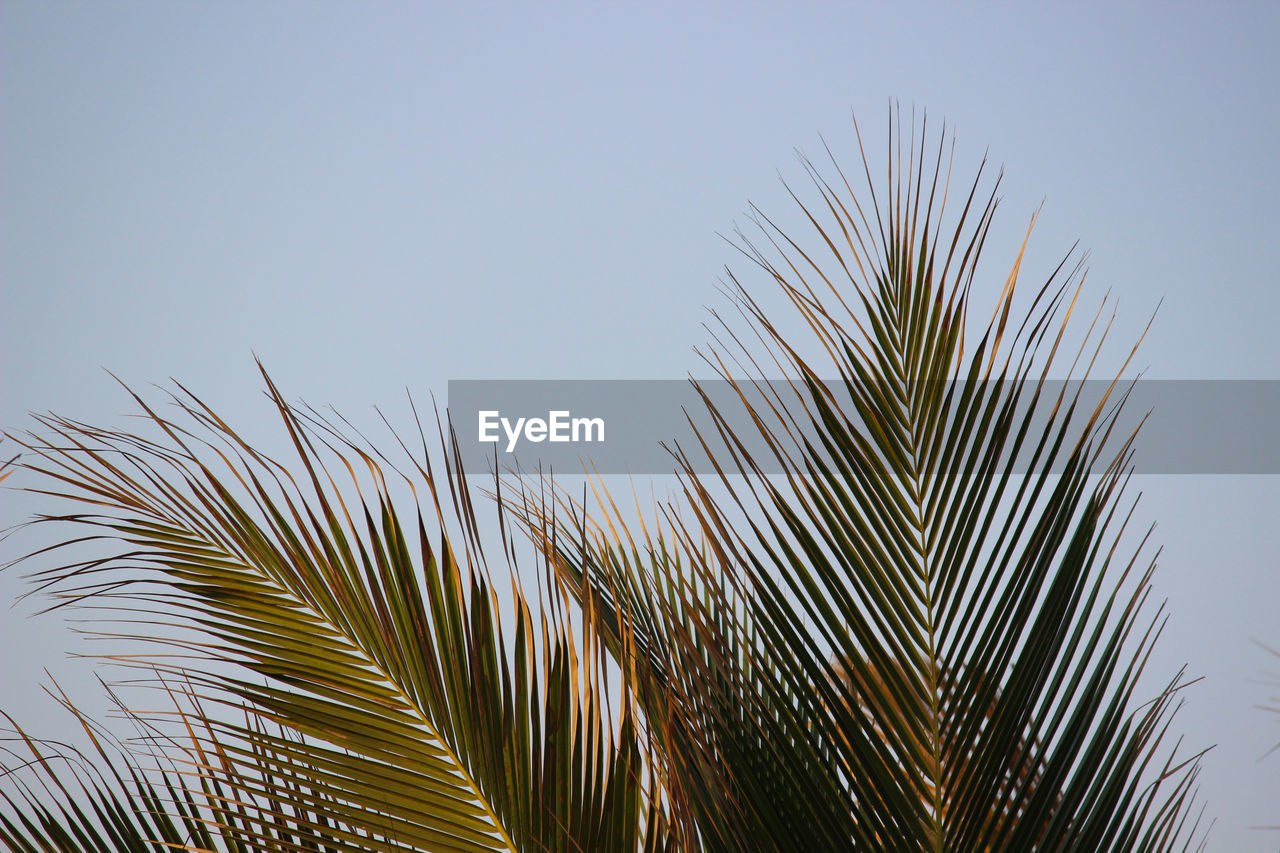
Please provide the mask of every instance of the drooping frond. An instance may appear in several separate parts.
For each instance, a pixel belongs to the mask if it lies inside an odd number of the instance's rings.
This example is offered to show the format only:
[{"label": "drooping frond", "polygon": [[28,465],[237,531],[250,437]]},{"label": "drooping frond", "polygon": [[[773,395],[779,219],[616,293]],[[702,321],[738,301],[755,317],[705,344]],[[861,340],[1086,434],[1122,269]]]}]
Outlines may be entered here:
[{"label": "drooping frond", "polygon": [[[453,470],[439,483],[429,464],[426,438],[414,476],[387,475],[386,462],[320,419],[290,409],[267,378],[270,393],[296,454],[291,469],[257,452],[193,395],[174,396],[184,422],[165,417],[137,398],[160,437],[96,429],[53,416],[41,420],[49,435],[24,439],[41,492],[84,509],[45,520],[86,530],[87,538],[118,553],[45,569],[36,578],[65,600],[107,607],[137,630],[184,655],[162,661],[163,668],[191,686],[193,701],[186,714],[200,720],[207,748],[238,767],[239,788],[227,797],[228,815],[247,808],[292,815],[345,850],[574,850],[662,848],[668,830],[636,720],[626,710],[614,715],[588,633],[576,635],[566,611],[533,611],[511,571],[509,620],[484,564],[469,496]],[[229,849],[296,849],[276,838],[268,822],[213,819]],[[197,789],[212,783],[200,758],[182,775]],[[409,515],[394,508],[390,490],[398,480],[408,489]]]}]

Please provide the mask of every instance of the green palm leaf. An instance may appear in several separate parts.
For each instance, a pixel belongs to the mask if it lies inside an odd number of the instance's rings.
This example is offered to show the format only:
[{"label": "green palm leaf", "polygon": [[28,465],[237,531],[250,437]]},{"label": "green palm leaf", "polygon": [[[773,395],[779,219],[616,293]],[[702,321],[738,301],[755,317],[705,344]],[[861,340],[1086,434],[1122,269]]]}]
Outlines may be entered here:
[{"label": "green palm leaf", "polygon": [[[362,827],[335,823],[326,811],[327,792],[314,786],[308,765],[296,762],[280,763],[264,752],[237,760],[235,746],[220,738],[188,684],[180,690],[169,688],[174,704],[172,712],[185,734],[178,737],[116,702],[120,712],[135,724],[144,741],[163,744],[163,749],[121,745],[108,731],[84,717],[63,693],[58,699],[87,733],[93,748],[89,756],[70,746],[38,742],[15,726],[17,745],[4,749],[17,765],[6,772],[14,783],[0,792],[0,801],[10,806],[13,816],[0,814],[0,838],[11,850],[113,850],[158,852],[177,849],[195,851],[245,850],[377,850],[360,842],[367,833]],[[262,796],[262,789],[288,790],[286,798]],[[299,805],[302,801],[318,804],[314,809]]]},{"label": "green palm leaf", "polygon": [[[1021,251],[976,346],[964,346],[972,282],[996,205],[995,190],[981,191],[981,170],[944,231],[951,181],[942,140],[926,152],[927,133],[897,136],[891,122],[888,182],[878,189],[864,152],[867,196],[861,200],[837,165],[833,182],[805,161],[818,202],[799,208],[815,232],[808,249],[759,214],[764,249],[742,237],[741,249],[787,297],[817,347],[789,338],[729,273],[750,334],[728,334],[707,361],[740,392],[734,412],[708,397],[697,440],[716,465],[714,476],[698,472],[691,448],[675,450],[684,492],[639,547],[607,499],[589,509],[561,495],[554,507],[526,498],[514,506],[531,525],[559,513],[576,519],[556,541],[536,537],[571,594],[591,602],[597,628],[624,668],[638,672],[636,692],[683,787],[703,840],[712,849],[1080,850],[1169,848],[1190,835],[1186,814],[1197,764],[1156,755],[1181,677],[1144,706],[1134,696],[1161,614],[1141,616],[1154,563],[1117,551],[1129,517],[1122,507],[1128,441],[1112,457],[1100,458],[1124,394],[1117,383],[1103,403],[1083,410],[1078,392],[1045,381],[1059,356],[1082,272],[1063,265],[1035,289],[1023,321],[1014,319]],[[776,365],[793,385],[762,386],[760,364]],[[1105,332],[1073,358],[1091,366]],[[1030,458],[1027,475],[1016,475],[1005,459]],[[766,475],[758,444],[784,475]],[[763,352],[741,345],[755,336]]]},{"label": "green palm leaf", "polygon": [[[665,829],[633,718],[625,711],[613,726],[602,685],[591,679],[590,637],[580,644],[565,619],[552,615],[537,623],[514,580],[511,635],[504,633],[500,606],[474,537],[475,521],[464,491],[448,483],[461,534],[451,539],[429,462],[416,472],[427,487],[438,544],[420,510],[405,525],[393,508],[382,463],[321,420],[301,418],[266,380],[297,456],[299,478],[246,444],[216,415],[191,395],[173,398],[189,423],[177,424],[138,400],[162,438],[93,429],[58,417],[41,419],[53,438],[25,440],[48,495],[90,506],[92,511],[46,519],[91,528],[93,537],[123,543],[117,557],[48,568],[37,577],[71,601],[127,598],[136,627],[222,668],[167,663],[193,686],[211,745],[247,768],[228,809],[277,802],[276,811],[306,814],[307,829],[328,832],[344,850],[581,850],[661,847]],[[268,843],[272,830],[252,821],[238,827],[219,819],[220,830],[254,849]],[[345,495],[322,459],[328,453],[350,481]]]},{"label": "green palm leaf", "polygon": [[[805,160],[815,202],[798,206],[813,233],[803,246],[757,211],[758,245],[740,234],[740,248],[790,303],[810,339],[795,338],[729,274],[746,331],[727,326],[707,360],[739,393],[730,406],[706,393],[693,447],[673,448],[682,494],[636,526],[601,487],[593,505],[527,480],[496,494],[507,583],[495,585],[458,457],[436,473],[421,426],[405,473],[346,426],[289,405],[263,372],[292,450],[288,465],[261,454],[185,388],[171,419],[138,398],[152,437],[42,417],[45,435],[20,438],[34,490],[76,508],[42,520],[74,531],[61,541],[101,551],[35,573],[35,582],[65,603],[100,608],[158,645],[140,660],[174,703],[173,712],[132,715],[146,747],[105,748],[102,730],[80,717],[96,748],[84,761],[18,733],[0,796],[0,839],[16,850],[880,850],[1165,850],[1187,845],[1196,828],[1189,815],[1198,756],[1180,760],[1160,745],[1183,682],[1180,674],[1140,704],[1144,668],[1162,616],[1146,606],[1154,562],[1128,544],[1127,467],[1132,436],[1113,436],[1126,389],[1115,381],[1102,405],[1045,379],[1063,361],[1082,270],[1065,262],[1021,301],[1019,251],[987,324],[970,322],[971,292],[997,203],[978,175],[955,202],[943,142],[890,123],[888,182],[878,186],[864,151],[865,196],[836,165],[830,179]],[[529,535],[546,579],[538,599],[525,598],[508,523]],[[1097,316],[1066,369],[1087,378],[1106,334]],[[714,460],[711,474],[694,464],[695,450]],[[776,369],[790,384],[762,383]]]}]

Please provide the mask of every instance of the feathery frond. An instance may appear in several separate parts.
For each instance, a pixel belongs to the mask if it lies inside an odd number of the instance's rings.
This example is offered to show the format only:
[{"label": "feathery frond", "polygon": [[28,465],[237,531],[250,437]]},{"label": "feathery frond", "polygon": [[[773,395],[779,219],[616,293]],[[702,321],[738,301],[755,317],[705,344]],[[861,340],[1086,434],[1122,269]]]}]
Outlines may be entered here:
[{"label": "feathery frond", "polygon": [[[172,395],[173,418],[135,397],[155,435],[100,429],[53,415],[38,419],[44,433],[19,437],[31,490],[75,509],[41,519],[68,531],[63,544],[96,549],[89,559],[68,558],[33,577],[59,603],[101,608],[156,644],[142,661],[175,710],[132,716],[145,746],[110,747],[103,729],[79,715],[96,753],[50,748],[18,731],[0,790],[0,838],[16,850],[696,850],[1141,851],[1186,848],[1197,831],[1190,809],[1199,756],[1180,758],[1163,741],[1185,680],[1179,672],[1151,697],[1143,674],[1164,613],[1148,604],[1154,563],[1126,496],[1132,435],[1118,433],[1127,361],[1114,370],[1101,403],[1050,377],[1095,374],[1108,324],[1099,308],[1077,348],[1068,332],[1084,271],[1069,259],[1028,288],[1019,249],[986,323],[969,318],[1000,181],[953,184],[946,139],[890,118],[887,178],[879,182],[864,149],[859,189],[833,158],[825,171],[804,159],[810,202],[788,187],[810,234],[790,236],[760,211],[736,245],[795,313],[784,322],[730,272],[729,286],[744,326],[723,322],[705,360],[738,393],[730,405],[703,393],[694,447],[672,447],[681,496],[631,520],[597,480],[591,501],[528,478],[496,487],[505,583],[488,567],[477,510],[446,426],[418,435],[400,468],[347,426],[289,404],[262,372],[293,454],[286,464],[263,455],[185,388]],[[513,526],[528,536],[543,583],[531,599],[521,583]]]},{"label": "feathery frond", "polygon": [[[315,814],[305,822],[337,843],[372,850],[573,850],[661,848],[665,830],[634,718],[624,711],[615,726],[603,684],[594,679],[590,636],[575,637],[568,617],[553,611],[535,616],[512,573],[510,635],[481,552],[470,500],[452,470],[443,496],[424,448],[416,482],[425,485],[431,519],[412,499],[407,517],[394,510],[384,462],[319,418],[304,416],[288,406],[263,373],[296,455],[292,470],[253,449],[210,409],[187,393],[172,397],[186,423],[168,419],[136,397],[161,438],[96,429],[57,417],[41,418],[50,437],[23,439],[44,493],[85,507],[87,511],[44,519],[88,529],[93,540],[119,543],[119,553],[46,569],[35,578],[64,600],[108,605],[145,635],[188,656],[163,660],[161,671],[189,683],[194,702],[186,714],[199,722],[210,748],[250,767],[227,805],[233,812],[259,802],[281,803],[280,810]],[[239,844],[274,849],[270,829],[218,820],[220,831]]]},{"label": "feathery frond", "polygon": [[[1083,409],[1077,385],[1048,382],[1064,343],[1083,272],[1066,261],[1035,287],[1025,318],[1017,317],[1022,250],[976,343],[964,344],[977,264],[995,212],[997,183],[962,186],[957,215],[944,141],[890,122],[888,181],[879,185],[864,152],[865,195],[860,196],[832,157],[833,181],[804,160],[817,202],[796,201],[815,234],[813,249],[757,215],[761,246],[739,233],[741,251],[780,289],[825,356],[815,362],[729,273],[749,334],[729,328],[706,360],[740,392],[736,412],[703,395],[709,415],[696,434],[716,473],[700,472],[689,448],[675,450],[684,489],[637,546],[608,500],[589,508],[563,495],[554,507],[526,500],[516,508],[524,518],[569,517],[556,542],[540,539],[566,589],[592,606],[598,629],[624,669],[637,671],[636,694],[695,813],[703,842],[711,849],[1091,850],[1165,849],[1191,834],[1184,823],[1197,763],[1161,757],[1161,737],[1183,681],[1179,673],[1155,699],[1138,706],[1135,694],[1162,613],[1143,615],[1154,560],[1119,551],[1129,518],[1123,496],[1131,435],[1113,443],[1114,457],[1102,457],[1125,392],[1118,378],[1102,402]],[[1070,358],[1074,377],[1087,378],[1105,332]],[[790,383],[767,382],[760,364],[774,365]],[[757,446],[785,473],[768,475]]]}]

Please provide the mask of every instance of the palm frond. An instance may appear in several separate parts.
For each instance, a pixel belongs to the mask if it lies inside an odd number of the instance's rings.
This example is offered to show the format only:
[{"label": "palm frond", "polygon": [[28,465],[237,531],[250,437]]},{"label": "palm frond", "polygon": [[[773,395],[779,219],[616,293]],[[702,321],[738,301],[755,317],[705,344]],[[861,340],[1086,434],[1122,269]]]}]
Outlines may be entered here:
[{"label": "palm frond", "polygon": [[[44,416],[41,433],[16,437],[33,491],[72,509],[40,519],[65,531],[63,546],[91,548],[90,558],[64,557],[32,578],[60,604],[99,608],[154,645],[140,660],[174,710],[131,715],[143,746],[107,748],[105,731],[79,715],[95,753],[53,749],[18,732],[0,795],[0,839],[16,850],[827,850],[1169,850],[1191,843],[1198,754],[1183,759],[1163,742],[1185,681],[1181,672],[1152,689],[1144,673],[1164,612],[1148,603],[1155,562],[1126,495],[1132,435],[1119,431],[1127,385],[1114,379],[1100,402],[1050,375],[1093,376],[1109,323],[1100,307],[1077,346],[1069,332],[1084,273],[1069,257],[1024,294],[1020,248],[986,322],[969,319],[1000,181],[953,186],[945,139],[890,118],[887,179],[879,183],[859,137],[865,187],[803,159],[812,202],[789,188],[810,236],[792,237],[759,210],[738,248],[793,309],[800,337],[729,272],[729,289],[746,328],[723,321],[705,360],[736,393],[727,404],[696,383],[706,410],[694,419],[696,447],[672,447],[681,493],[635,523],[598,481],[581,499],[528,479],[495,490],[506,583],[495,584],[473,500],[447,427],[422,428],[397,465],[346,424],[289,404],[262,371],[291,452],[287,464],[261,454],[197,397],[179,386],[170,418],[138,396],[148,435]],[[531,539],[545,584],[529,599],[520,582],[512,524]]]},{"label": "palm frond", "polygon": [[[65,600],[104,606],[132,618],[132,627],[203,662],[175,659],[165,666],[192,685],[198,708],[223,709],[197,715],[223,756],[249,765],[248,800],[281,803],[277,810],[307,812],[312,827],[358,827],[340,839],[368,850],[582,850],[663,846],[665,827],[635,720],[626,712],[614,723],[605,689],[592,673],[590,637],[575,637],[568,617],[544,614],[537,623],[512,571],[510,636],[503,631],[502,610],[476,539],[473,511],[452,470],[447,472],[453,518],[448,516],[426,453],[415,472],[430,504],[403,519],[393,508],[385,462],[320,419],[291,410],[267,377],[268,388],[296,454],[296,475],[252,448],[210,409],[186,392],[172,397],[186,423],[168,419],[136,397],[160,438],[96,429],[61,418],[42,418],[50,438],[24,438],[45,493],[89,510],[45,519],[90,529],[90,538],[122,544],[118,555],[48,568],[35,578]],[[271,829],[236,829],[245,845],[268,845]]]},{"label": "palm frond", "polygon": [[[951,176],[944,141],[890,121],[888,180],[878,185],[864,150],[865,195],[859,195],[833,158],[834,181],[804,160],[816,203],[797,202],[816,239],[807,248],[759,213],[760,246],[740,234],[740,249],[785,296],[823,357],[817,361],[728,274],[749,333],[726,332],[707,360],[740,393],[733,412],[707,394],[696,447],[715,462],[713,475],[699,471],[691,448],[675,449],[683,497],[635,539],[608,499],[589,507],[562,494],[553,507],[526,499],[515,503],[523,518],[571,517],[554,542],[536,536],[569,593],[591,602],[598,630],[623,668],[638,672],[636,695],[690,798],[704,842],[716,849],[1090,850],[1170,848],[1195,830],[1186,820],[1197,761],[1159,761],[1161,739],[1183,682],[1181,674],[1145,705],[1134,696],[1162,616],[1145,606],[1155,560],[1121,552],[1131,516],[1123,498],[1131,436],[1112,436],[1125,389],[1117,379],[1101,401],[1084,405],[1079,386],[1047,381],[1062,355],[1083,272],[1066,260],[1034,289],[1024,318],[1015,311],[1023,253],[1019,250],[988,322],[967,348],[965,337],[977,265],[995,213],[998,182],[983,190],[982,167],[950,219]],[[1106,334],[1097,315],[1069,367],[1076,379],[1088,378]],[[791,383],[767,384],[759,364],[774,364]],[[766,474],[758,443],[783,475]],[[1025,476],[1009,460],[1029,460]],[[755,337],[763,353],[740,343]]]},{"label": "palm frond", "polygon": [[[0,838],[13,850],[203,851],[251,850],[370,850],[361,842],[368,832],[360,826],[335,823],[325,810],[326,791],[314,787],[306,764],[271,762],[261,753],[237,760],[232,744],[219,738],[189,684],[178,689],[165,685],[175,703],[167,715],[179,722],[178,733],[158,727],[155,721],[129,710],[112,694],[122,716],[133,722],[148,747],[121,743],[103,726],[88,719],[60,690],[56,699],[79,724],[93,746],[89,754],[68,744],[37,741],[14,724],[14,746],[5,748],[10,784],[0,791],[0,801],[9,806],[11,814],[0,814]],[[286,798],[263,796],[261,791],[284,788],[292,793]],[[321,805],[313,808],[298,807],[303,801]]]}]

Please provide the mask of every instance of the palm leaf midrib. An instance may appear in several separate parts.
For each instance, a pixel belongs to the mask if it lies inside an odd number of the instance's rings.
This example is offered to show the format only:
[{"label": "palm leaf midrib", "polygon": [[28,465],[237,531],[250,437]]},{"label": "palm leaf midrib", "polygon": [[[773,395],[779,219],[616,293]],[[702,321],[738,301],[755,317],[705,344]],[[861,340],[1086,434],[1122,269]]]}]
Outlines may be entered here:
[{"label": "palm leaf midrib", "polygon": [[924,352],[912,353],[911,341],[915,338],[912,319],[920,320],[920,315],[911,313],[905,305],[914,292],[932,293],[933,285],[928,278],[912,280],[910,251],[891,254],[887,272],[897,285],[891,304],[885,312],[892,343],[884,352],[894,367],[885,379],[886,388],[878,398],[892,416],[885,419],[890,426],[898,426],[897,439],[906,442],[907,453],[901,454],[900,483],[912,510],[907,517],[914,534],[909,541],[923,599],[920,611],[924,618],[923,633],[926,641],[924,673],[916,673],[917,681],[923,680],[928,742],[925,746],[931,765],[925,768],[927,781],[925,792],[932,824],[926,840],[936,853],[944,850],[944,792],[941,777],[943,761],[943,700],[940,676],[941,664],[937,639],[937,605],[932,570],[930,525],[927,520],[926,484],[922,472],[925,468],[926,426],[920,406],[922,373],[930,366],[911,357],[924,358]]},{"label": "palm leaf midrib", "polygon": [[[360,662],[371,670],[403,708],[410,711],[414,721],[425,729],[454,766],[454,771],[464,782],[493,825],[504,846],[513,853],[518,853],[519,848],[514,844],[503,822],[495,811],[485,790],[472,775],[467,766],[442,730],[422,707],[418,696],[403,685],[382,662],[345,620],[333,619],[325,610],[267,572],[261,572],[256,565],[230,552],[225,552],[227,557],[241,560],[243,567],[258,574],[270,583],[276,584],[279,591],[299,608],[348,642],[353,650],[358,650]],[[446,574],[458,583],[461,579],[455,571]],[[451,555],[446,555],[446,560],[456,566]],[[217,548],[217,543],[205,542],[207,546]],[[433,567],[428,565],[425,571],[431,571]]]},{"label": "palm leaf midrib", "polygon": [[[519,851],[486,793],[444,731],[420,704],[420,698],[396,676],[356,626],[360,622],[373,635],[387,632],[386,613],[352,614],[340,599],[345,583],[309,584],[295,570],[298,563],[311,565],[315,579],[358,575],[356,553],[368,568],[369,548],[357,534],[354,552],[345,530],[326,499],[309,457],[302,455],[320,499],[322,520],[305,500],[301,511],[278,479],[285,505],[283,512],[261,480],[251,470],[241,482],[254,495],[269,524],[266,529],[197,456],[184,446],[185,458],[204,479],[204,484],[188,481],[204,511],[217,520],[211,524],[192,525],[183,508],[191,508],[190,500],[169,489],[161,496],[132,481],[134,505],[153,520],[146,524],[112,524],[124,541],[153,548],[153,563],[223,614],[222,625],[203,619],[203,629],[225,640],[239,640],[241,653],[250,652],[245,665],[271,676],[271,666],[263,657],[273,649],[267,638],[282,638],[281,631],[293,634],[295,642],[282,645],[311,660],[316,668],[342,652],[333,641],[346,645],[347,666],[363,668],[377,683],[367,682],[368,713],[375,706],[404,712],[434,743],[508,851]],[[232,576],[253,585],[253,591],[234,604],[219,583],[197,589],[199,571],[206,568],[227,581]],[[353,715],[360,717],[358,694],[337,691],[341,685],[318,680],[314,671],[303,689],[352,705]],[[397,521],[384,513],[384,532],[394,545],[405,543]],[[447,575],[455,585],[462,582],[451,550],[444,555]],[[316,641],[319,630],[330,633],[322,647]],[[298,426],[286,409],[280,409],[292,429]],[[385,568],[384,554],[374,546],[377,561]],[[203,490],[210,487],[218,498],[215,504]],[[129,504],[122,493],[114,497],[121,505]],[[287,608],[293,619],[277,618]],[[365,519],[372,532],[374,523],[365,511]],[[355,534],[354,524],[348,515],[347,526]]]}]

